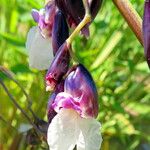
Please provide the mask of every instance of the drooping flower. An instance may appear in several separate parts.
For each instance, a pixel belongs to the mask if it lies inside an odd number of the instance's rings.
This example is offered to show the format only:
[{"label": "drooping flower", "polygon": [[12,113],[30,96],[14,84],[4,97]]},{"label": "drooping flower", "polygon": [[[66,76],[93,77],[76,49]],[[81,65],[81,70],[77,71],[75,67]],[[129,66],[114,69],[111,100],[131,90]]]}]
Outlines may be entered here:
[{"label": "drooping flower", "polygon": [[32,12],[33,19],[38,23],[38,26],[36,26],[32,27],[28,33],[27,38],[26,44],[26,48],[29,52],[29,65],[32,69],[33,68],[40,70],[44,70],[48,69],[53,59],[53,51],[51,43],[52,43],[51,38],[52,30],[54,19],[55,14],[56,12],[56,8],[53,0],[49,2],[48,2],[45,8],[41,9],[40,11],[33,9]]},{"label": "drooping flower", "polygon": [[97,91],[93,80],[91,76],[88,71],[87,71],[83,65],[77,65],[69,74],[65,80],[64,91],[57,94],[54,101],[53,101],[52,105],[57,114],[52,120],[48,128],[47,136],[47,140],[51,150],[73,150],[76,145],[77,149],[78,150],[99,150],[101,145],[102,140],[100,132],[101,125],[100,124],[95,118],[96,117],[98,112]]},{"label": "drooping flower", "polygon": [[[35,68],[39,70],[44,70],[48,69],[54,57],[53,55],[55,55],[59,48],[65,41],[68,37],[69,35],[69,31],[68,26],[66,22],[65,16],[63,14],[60,10],[56,10],[56,7],[54,1],[52,0],[46,4],[45,8],[44,8],[39,11],[38,11],[34,9],[32,11],[32,15],[36,23],[37,21],[38,25],[39,26],[33,27],[31,28],[27,36],[27,38],[26,47],[29,52],[29,65],[31,68]],[[52,39],[51,37],[52,35]]]},{"label": "drooping flower", "polygon": [[143,31],[144,43],[145,55],[147,62],[150,68],[150,1],[145,0],[144,14],[143,21]]},{"label": "drooping flower", "polygon": [[86,118],[91,117],[96,117],[98,113],[98,96],[94,81],[93,80],[91,76],[87,70],[82,64],[78,65],[72,70],[68,76],[65,81],[64,90],[65,91],[58,94],[57,95],[54,104],[53,104],[57,112],[58,111],[63,107],[64,108],[73,108],[78,111],[81,116],[82,117]]}]

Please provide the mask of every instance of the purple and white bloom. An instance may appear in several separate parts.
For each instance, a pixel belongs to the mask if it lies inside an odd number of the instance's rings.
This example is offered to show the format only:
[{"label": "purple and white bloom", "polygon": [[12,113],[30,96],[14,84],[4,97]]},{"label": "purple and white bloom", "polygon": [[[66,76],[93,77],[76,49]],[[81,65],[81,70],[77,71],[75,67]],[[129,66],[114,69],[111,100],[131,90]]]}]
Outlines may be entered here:
[{"label": "purple and white bloom", "polygon": [[93,80],[91,76],[84,66],[80,65],[77,65],[69,74],[65,80],[64,88],[64,92],[61,92],[57,94],[54,101],[53,102],[52,106],[57,113],[57,114],[52,120],[48,128],[47,137],[47,141],[49,145],[51,150],[73,150],[76,145],[77,149],[78,150],[99,150],[101,146],[102,138],[100,132],[101,125],[100,124],[95,118],[97,117],[98,111],[98,102],[97,91]]},{"label": "purple and white bloom", "polygon": [[52,42],[51,37],[54,18],[56,12],[56,8],[54,2],[55,1],[50,1],[43,9],[39,10],[39,11],[34,9],[32,10],[32,14],[34,21],[38,23],[38,25],[31,28],[28,33],[27,37],[26,46],[27,51],[28,49],[29,55],[29,65],[32,69],[33,68],[40,70],[44,70],[48,69],[54,57],[53,54]]}]

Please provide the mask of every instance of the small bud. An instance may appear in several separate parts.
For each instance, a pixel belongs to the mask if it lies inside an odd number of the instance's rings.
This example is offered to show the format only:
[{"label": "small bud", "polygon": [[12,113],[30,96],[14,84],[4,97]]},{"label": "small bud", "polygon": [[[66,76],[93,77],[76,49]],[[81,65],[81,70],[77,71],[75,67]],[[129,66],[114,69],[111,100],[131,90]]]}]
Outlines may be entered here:
[{"label": "small bud", "polygon": [[145,1],[144,13],[143,22],[143,30],[144,42],[145,56],[147,60],[147,62],[150,68],[150,1]]},{"label": "small bud", "polygon": [[55,88],[56,84],[59,83],[63,76],[67,73],[69,67],[70,57],[69,50],[70,46],[69,48],[66,42],[59,48],[59,49],[52,63],[51,64],[50,68],[49,68],[47,73],[46,76],[46,82],[47,90],[51,90]]},{"label": "small bud", "polygon": [[53,51],[54,55],[55,55],[59,48],[65,41],[68,37],[69,35],[69,30],[65,17],[61,11],[59,9],[56,13],[54,20],[54,23],[52,33],[52,39]]}]

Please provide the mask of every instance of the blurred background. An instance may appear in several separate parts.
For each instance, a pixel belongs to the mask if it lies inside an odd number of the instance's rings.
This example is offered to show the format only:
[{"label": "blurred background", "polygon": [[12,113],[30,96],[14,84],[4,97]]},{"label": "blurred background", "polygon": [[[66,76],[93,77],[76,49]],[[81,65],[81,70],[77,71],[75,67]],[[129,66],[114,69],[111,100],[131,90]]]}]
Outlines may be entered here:
[{"label": "blurred background", "polygon": [[[99,96],[99,104],[100,106],[98,118],[102,124],[102,131],[103,139],[102,150],[150,150],[150,76],[150,72],[144,58],[144,50],[114,5],[111,0],[106,0],[103,4],[102,8],[95,20],[90,27],[91,36],[88,40],[80,36],[76,38],[73,44],[73,48],[80,62],[86,66],[91,73],[97,85]],[[32,127],[26,117],[15,106],[10,97],[13,97],[20,106],[33,121],[33,117],[29,109],[30,104],[32,101],[32,108],[34,113],[40,118],[47,121],[46,110],[49,93],[45,93],[44,76],[45,72],[38,72],[40,71],[30,69],[28,65],[28,55],[25,46],[26,36],[29,28],[35,24],[31,16],[31,9],[34,8],[40,9],[44,5],[44,0],[1,0],[0,5],[0,66],[1,64],[0,79],[1,83],[4,83],[10,95],[8,96],[4,87],[0,85],[0,150],[38,150],[47,149],[47,145],[39,139],[32,129]],[[143,0],[130,0],[141,17],[143,13]],[[24,89],[32,100],[26,99],[23,89]],[[7,68],[11,73],[6,70]]]}]

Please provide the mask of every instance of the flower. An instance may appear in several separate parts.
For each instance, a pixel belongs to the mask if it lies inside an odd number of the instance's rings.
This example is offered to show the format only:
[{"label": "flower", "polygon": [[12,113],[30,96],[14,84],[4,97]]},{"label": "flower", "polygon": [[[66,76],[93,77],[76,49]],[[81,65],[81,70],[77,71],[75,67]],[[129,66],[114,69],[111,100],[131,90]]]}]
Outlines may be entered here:
[{"label": "flower", "polygon": [[88,118],[86,119],[79,116],[79,114],[75,111],[71,109],[63,109],[63,107],[53,119],[48,128],[47,136],[47,140],[50,147],[50,150],[73,150],[76,144],[77,148],[77,150],[99,150],[101,145],[102,140],[101,136],[100,131],[99,131],[101,127],[100,123],[93,118]]},{"label": "flower", "polygon": [[65,108],[72,108],[76,110],[81,116],[82,117],[86,118],[91,117],[96,117],[98,113],[98,96],[94,81],[93,80],[90,74],[87,70],[83,65],[79,64],[71,71],[66,79],[65,78],[64,92],[58,93],[53,104],[56,111],[58,112],[62,107]]},{"label": "flower", "polygon": [[29,65],[32,69],[33,68],[40,70],[44,70],[48,69],[54,57],[53,54],[53,49],[51,45],[52,41],[51,40],[51,35],[54,19],[55,14],[56,12],[56,8],[53,0],[49,2],[48,2],[46,6],[42,9],[40,11],[33,9],[32,12],[33,19],[38,23],[38,26],[35,26],[30,29],[27,35],[26,48],[28,50],[29,54]]},{"label": "flower", "polygon": [[145,56],[147,60],[147,62],[150,68],[150,1],[145,1],[144,15],[143,20],[143,32],[144,42]]},{"label": "flower", "polygon": [[87,70],[83,65],[79,64],[70,71],[69,74],[65,80],[64,87],[64,91],[57,94],[52,104],[53,109],[57,112],[57,115],[52,119],[50,124],[48,128],[47,136],[47,140],[51,150],[73,150],[74,147],[77,146],[77,150],[99,150],[102,140],[100,132],[101,125],[100,124],[95,118],[97,117],[98,112],[97,91],[93,80],[91,76]]},{"label": "flower", "polygon": [[[69,32],[68,25],[67,25],[65,17],[61,11],[59,10],[56,11],[56,8],[53,0],[47,3],[47,4],[44,8],[39,11],[38,11],[34,9],[32,11],[32,15],[36,23],[37,21],[38,25],[39,26],[32,27],[29,32],[27,36],[26,47],[29,52],[29,65],[32,69],[33,68],[40,70],[44,70],[48,69],[55,55],[59,48],[65,41],[68,37],[69,36]],[[51,38],[52,35],[52,40]]]}]

